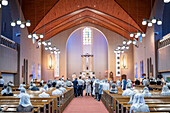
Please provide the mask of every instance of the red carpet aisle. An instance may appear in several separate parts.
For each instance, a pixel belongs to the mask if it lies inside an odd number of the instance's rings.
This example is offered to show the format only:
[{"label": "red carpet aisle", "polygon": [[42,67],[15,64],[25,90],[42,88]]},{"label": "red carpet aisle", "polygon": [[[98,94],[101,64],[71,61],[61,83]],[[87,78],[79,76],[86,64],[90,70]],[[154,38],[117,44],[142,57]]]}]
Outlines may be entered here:
[{"label": "red carpet aisle", "polygon": [[100,102],[95,100],[95,99],[90,96],[83,96],[85,97],[80,97],[74,98],[71,102],[66,108],[63,113],[108,113],[107,109],[105,107],[101,101]]}]

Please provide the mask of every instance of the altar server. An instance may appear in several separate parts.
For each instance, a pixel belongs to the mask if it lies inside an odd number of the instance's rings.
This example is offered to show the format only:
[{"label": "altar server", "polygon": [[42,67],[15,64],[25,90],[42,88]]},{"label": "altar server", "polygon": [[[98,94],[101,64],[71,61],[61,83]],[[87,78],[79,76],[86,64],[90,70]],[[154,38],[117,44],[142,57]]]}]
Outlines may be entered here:
[{"label": "altar server", "polygon": [[90,96],[91,90],[91,82],[90,75],[87,80],[86,78],[86,91],[85,89],[86,93],[86,97],[88,93],[88,96]]}]

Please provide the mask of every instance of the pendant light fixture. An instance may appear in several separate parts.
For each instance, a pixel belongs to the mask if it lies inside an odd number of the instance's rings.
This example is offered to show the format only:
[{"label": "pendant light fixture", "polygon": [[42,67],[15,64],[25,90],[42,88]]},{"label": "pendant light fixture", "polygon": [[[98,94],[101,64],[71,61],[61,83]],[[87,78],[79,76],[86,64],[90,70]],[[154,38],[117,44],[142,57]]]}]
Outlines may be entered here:
[{"label": "pendant light fixture", "polygon": [[152,27],[153,24],[162,25],[162,22],[160,18],[156,19],[154,16],[152,19],[147,19],[149,20],[143,19],[142,24],[143,25],[148,25],[148,27]]}]

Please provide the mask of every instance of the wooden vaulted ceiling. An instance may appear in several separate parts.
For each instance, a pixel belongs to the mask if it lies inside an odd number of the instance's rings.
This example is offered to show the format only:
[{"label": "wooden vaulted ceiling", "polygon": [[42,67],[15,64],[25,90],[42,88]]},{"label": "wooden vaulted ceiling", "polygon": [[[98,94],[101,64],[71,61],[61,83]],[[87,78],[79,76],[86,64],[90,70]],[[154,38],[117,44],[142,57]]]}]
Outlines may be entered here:
[{"label": "wooden vaulted ceiling", "polygon": [[46,40],[50,38],[58,33],[62,31],[83,23],[88,22],[98,25],[113,31],[123,36],[128,39],[130,38],[129,36],[130,32],[137,32],[137,30],[144,32],[146,31],[146,26],[141,25],[143,18],[149,18],[153,4],[154,4],[154,0],[99,0],[19,0],[25,19],[31,21],[31,27],[28,28],[29,32],[32,33],[36,32],[37,33],[41,33],[45,34],[45,38]]}]

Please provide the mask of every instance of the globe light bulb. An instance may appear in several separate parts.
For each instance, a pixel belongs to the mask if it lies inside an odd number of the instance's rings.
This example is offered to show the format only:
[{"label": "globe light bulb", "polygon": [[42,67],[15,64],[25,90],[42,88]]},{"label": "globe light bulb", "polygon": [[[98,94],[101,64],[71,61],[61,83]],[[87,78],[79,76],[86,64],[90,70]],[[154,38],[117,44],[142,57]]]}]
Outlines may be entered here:
[{"label": "globe light bulb", "polygon": [[44,37],[43,34],[40,34],[40,38],[43,38]]},{"label": "globe light bulb", "polygon": [[129,46],[126,46],[126,49],[129,49]]},{"label": "globe light bulb", "polygon": [[48,47],[46,45],[45,50],[48,50]]},{"label": "globe light bulb", "polygon": [[138,31],[137,34],[139,36],[142,34]]},{"label": "globe light bulb", "polygon": [[152,22],[148,22],[148,27],[152,27]]},{"label": "globe light bulb", "polygon": [[159,18],[157,22],[158,25],[162,25],[162,22]]},{"label": "globe light bulb", "polygon": [[151,22],[155,24],[156,23],[156,19],[157,18],[153,17]]},{"label": "globe light bulb", "polygon": [[146,35],[143,31],[142,36],[143,37],[147,36]]},{"label": "globe light bulb", "polygon": [[12,27],[16,26],[16,24],[13,20],[13,22],[11,22],[11,26],[14,26]]},{"label": "globe light bulb", "polygon": [[130,37],[133,37],[135,35],[132,33],[130,33]]},{"label": "globe light bulb", "polygon": [[19,18],[17,21],[17,25],[21,25],[21,20]]},{"label": "globe light bulb", "polygon": [[29,26],[30,28],[31,24],[29,20],[27,20],[26,25],[28,28]]},{"label": "globe light bulb", "polygon": [[20,28],[25,28],[25,24],[22,23],[20,26]]},{"label": "globe light bulb", "polygon": [[32,38],[32,35],[30,34],[29,33],[28,38]]},{"label": "globe light bulb", "polygon": [[142,25],[146,25],[147,23],[146,19],[143,19],[142,24]]},{"label": "globe light bulb", "polygon": [[123,42],[124,46],[126,43],[125,39]]},{"label": "globe light bulb", "polygon": [[136,33],[135,38],[138,38],[138,35]]},{"label": "globe light bulb", "polygon": [[2,0],[2,5],[7,6],[8,5],[8,1],[6,0]]},{"label": "globe light bulb", "polygon": [[48,45],[51,45],[51,42],[49,40]]}]

